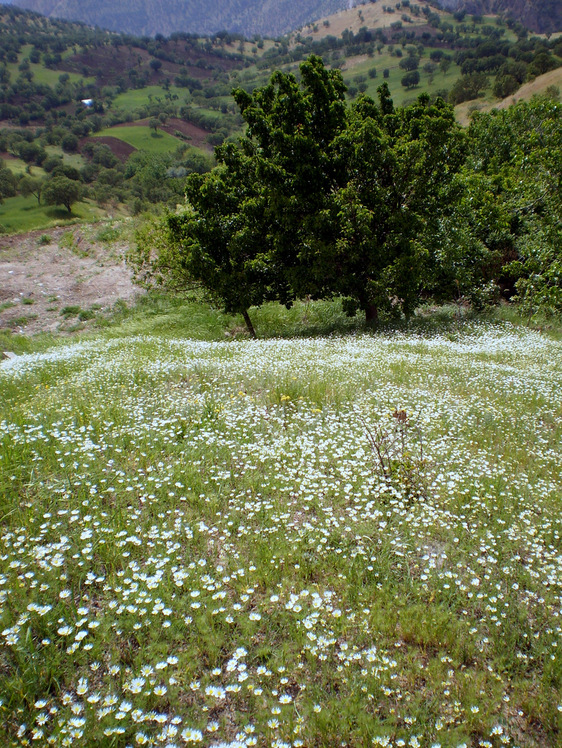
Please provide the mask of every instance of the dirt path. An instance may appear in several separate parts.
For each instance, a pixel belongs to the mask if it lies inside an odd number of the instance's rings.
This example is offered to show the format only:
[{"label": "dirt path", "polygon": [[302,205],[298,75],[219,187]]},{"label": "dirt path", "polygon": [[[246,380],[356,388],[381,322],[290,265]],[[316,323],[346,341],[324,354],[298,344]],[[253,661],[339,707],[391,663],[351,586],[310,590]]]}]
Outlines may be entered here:
[{"label": "dirt path", "polygon": [[119,299],[129,303],[142,292],[133,285],[130,271],[122,260],[128,245],[122,241],[103,242],[96,239],[96,235],[104,228],[100,224],[68,228],[57,228],[49,231],[50,243],[43,243],[46,232],[36,231],[24,235],[0,237],[0,328],[7,328],[19,333],[32,334],[42,331],[71,332],[91,325],[96,316],[111,308]]}]

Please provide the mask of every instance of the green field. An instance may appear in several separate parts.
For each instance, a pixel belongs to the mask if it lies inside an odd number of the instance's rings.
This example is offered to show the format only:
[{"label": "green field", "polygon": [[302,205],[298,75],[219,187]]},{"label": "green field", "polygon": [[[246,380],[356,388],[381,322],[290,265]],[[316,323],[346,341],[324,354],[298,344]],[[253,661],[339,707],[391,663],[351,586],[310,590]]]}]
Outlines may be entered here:
[{"label": "green field", "polygon": [[[45,84],[54,87],[59,83],[59,77],[64,74],[68,76],[70,82],[77,83],[81,81],[84,83],[95,83],[95,76],[85,77],[75,73],[59,70],[47,68],[41,63],[30,63],[30,70],[33,74],[33,79],[36,83]],[[7,63],[6,66],[11,75],[12,81],[16,79],[20,73],[18,66],[29,54],[32,49],[32,45],[28,44],[23,46],[18,56],[18,61],[14,63]],[[61,57],[72,55],[72,50],[67,50]]]},{"label": "green field", "polygon": [[85,163],[84,158],[78,153],[67,153],[59,146],[46,145],[45,149],[50,156],[60,157],[66,165],[71,166],[77,169],[81,169]]},{"label": "green field", "polygon": [[181,142],[176,138],[160,130],[156,133],[147,126],[119,126],[102,130],[95,134],[96,137],[105,136],[111,136],[120,139],[139,150],[144,150],[152,153],[159,154],[169,153],[175,151]]},{"label": "green field", "polygon": [[[373,98],[377,99],[377,89],[385,80],[388,84],[395,106],[402,106],[406,102],[416,98],[420,93],[425,92],[432,94],[442,90],[450,90],[460,74],[459,68],[453,61],[447,73],[440,72],[439,65],[433,74],[433,80],[429,84],[429,75],[423,70],[423,66],[430,61],[429,53],[433,50],[428,47],[419,62],[420,84],[416,87],[408,89],[401,85],[401,80],[407,71],[399,67],[400,58],[390,55],[385,47],[380,55],[376,54],[371,58],[362,61],[343,71],[344,80],[347,85],[357,86],[353,79],[359,75],[367,76],[367,89],[365,93]],[[367,75],[372,68],[376,68],[377,74],[376,78],[371,78]],[[385,68],[389,70],[389,76],[386,80],[382,74]]]},{"label": "green field", "polygon": [[70,215],[65,207],[39,205],[35,197],[16,196],[12,198],[6,198],[0,206],[0,225],[2,233],[8,233],[12,234],[26,232],[32,230],[51,227],[81,221],[91,221],[96,220],[103,216],[104,212],[88,200],[74,203]]},{"label": "green field", "polygon": [[[284,314],[274,304],[252,312],[261,341],[236,340],[235,321],[194,302],[170,308],[149,305],[107,332],[0,363],[0,506],[4,526],[0,542],[0,616],[2,643],[0,742],[4,745],[108,746],[157,745],[336,747],[383,746],[394,748],[557,748],[562,727],[561,544],[562,345],[544,334],[510,325],[419,317],[410,326],[365,333],[358,322],[344,318],[337,302],[296,306]],[[313,337],[326,313],[337,330],[354,333]]]},{"label": "green field", "polygon": [[45,176],[45,172],[42,168],[35,165],[30,166],[24,161],[18,158],[4,159],[4,165],[18,176],[28,175],[36,178]]},{"label": "green field", "polygon": [[177,96],[176,102],[182,105],[187,93],[187,89],[170,86],[169,91],[159,86],[154,85],[139,89],[132,89],[118,95],[114,98],[112,107],[126,113],[132,114],[141,107],[144,107],[151,103],[165,102],[168,96]]}]

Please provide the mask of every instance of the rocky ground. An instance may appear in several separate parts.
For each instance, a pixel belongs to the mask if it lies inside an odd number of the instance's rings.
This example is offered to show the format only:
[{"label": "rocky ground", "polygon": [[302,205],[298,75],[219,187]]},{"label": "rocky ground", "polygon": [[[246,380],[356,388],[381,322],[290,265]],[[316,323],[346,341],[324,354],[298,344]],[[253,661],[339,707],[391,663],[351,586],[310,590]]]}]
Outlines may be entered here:
[{"label": "rocky ground", "polygon": [[34,231],[24,235],[0,237],[0,328],[8,328],[17,333],[32,334],[39,332],[70,332],[92,325],[98,316],[109,311],[120,300],[129,303],[142,291],[133,284],[131,272],[123,260],[128,244],[110,228],[98,225],[69,228],[57,228],[47,231]]}]

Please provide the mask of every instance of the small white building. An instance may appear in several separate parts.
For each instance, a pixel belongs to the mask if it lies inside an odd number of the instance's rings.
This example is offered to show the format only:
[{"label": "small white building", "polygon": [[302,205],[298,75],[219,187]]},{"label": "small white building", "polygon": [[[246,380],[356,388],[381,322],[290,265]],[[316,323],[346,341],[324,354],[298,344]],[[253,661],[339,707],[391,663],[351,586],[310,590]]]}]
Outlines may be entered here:
[{"label": "small white building", "polygon": [[89,108],[93,106],[94,102],[93,99],[89,98],[87,99],[85,99],[81,100],[81,102],[84,106]]}]

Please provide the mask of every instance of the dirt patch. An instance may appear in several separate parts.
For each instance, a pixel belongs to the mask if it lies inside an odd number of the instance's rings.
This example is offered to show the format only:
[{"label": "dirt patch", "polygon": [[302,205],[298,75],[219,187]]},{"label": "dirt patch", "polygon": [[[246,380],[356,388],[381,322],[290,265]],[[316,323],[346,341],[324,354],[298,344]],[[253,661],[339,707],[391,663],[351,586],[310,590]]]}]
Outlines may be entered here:
[{"label": "dirt patch", "polygon": [[42,244],[41,239],[46,233],[36,230],[25,235],[0,237],[0,328],[8,328],[19,333],[32,334],[43,331],[71,332],[78,327],[82,328],[92,325],[96,317],[111,309],[119,299],[129,303],[142,293],[133,283],[130,269],[124,263],[124,254],[128,245],[118,241],[109,244],[95,240],[96,234],[104,228],[101,224],[81,227],[49,230],[50,244]]},{"label": "dirt patch", "polygon": [[177,131],[186,137],[191,145],[213,152],[213,147],[205,141],[209,134],[206,130],[190,122],[177,118],[170,118],[165,124],[161,126],[161,129],[172,135]]},{"label": "dirt patch", "polygon": [[119,139],[112,136],[97,136],[95,137],[89,137],[85,138],[80,141],[80,150],[85,145],[83,144],[90,142],[94,144],[104,144],[108,146],[112,152],[122,163],[126,162],[132,153],[136,151],[135,147]]}]

